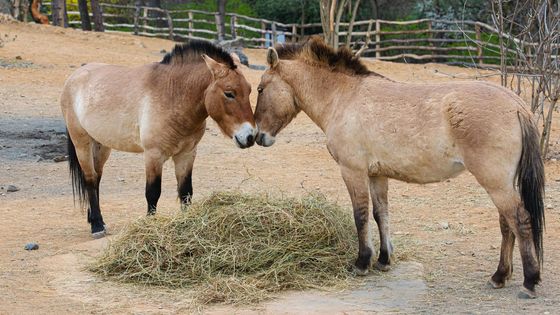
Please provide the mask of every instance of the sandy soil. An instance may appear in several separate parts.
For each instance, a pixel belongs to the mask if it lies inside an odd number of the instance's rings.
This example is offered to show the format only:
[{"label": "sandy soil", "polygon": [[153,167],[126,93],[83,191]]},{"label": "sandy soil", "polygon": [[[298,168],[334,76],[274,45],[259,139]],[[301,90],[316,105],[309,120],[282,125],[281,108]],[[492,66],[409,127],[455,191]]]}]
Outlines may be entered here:
[{"label": "sandy soil", "polygon": [[[43,26],[11,23],[0,25],[0,36],[5,40],[0,50],[0,213],[2,231],[0,239],[0,314],[52,313],[185,313],[190,311],[183,293],[153,288],[145,288],[102,281],[84,270],[87,263],[105,245],[106,240],[92,241],[84,212],[74,207],[66,163],[56,163],[51,160],[60,155],[64,128],[57,101],[65,78],[81,64],[94,61],[132,66],[161,60],[161,49],[171,49],[171,41],[114,34],[100,34]],[[391,181],[390,194],[392,230],[398,251],[406,253],[399,263],[405,269],[409,268],[426,287],[410,298],[404,294],[404,303],[375,308],[370,307],[385,296],[400,296],[407,282],[395,287],[383,285],[387,277],[399,278],[399,267],[385,275],[373,274],[368,280],[371,295],[363,295],[371,304],[349,309],[328,309],[327,313],[343,312],[356,313],[395,312],[440,313],[558,313],[560,308],[560,246],[557,240],[560,234],[560,163],[551,160],[546,164],[547,182],[547,229],[544,241],[545,255],[542,285],[538,287],[539,298],[535,300],[519,300],[516,295],[523,279],[519,254],[515,251],[513,280],[502,290],[487,288],[486,281],[498,265],[500,238],[497,212],[488,197],[469,173],[442,183],[426,185],[414,185]],[[236,190],[298,196],[317,190],[351,210],[348,196],[336,165],[327,152],[323,133],[302,113],[277,139],[277,144],[270,148],[253,147],[247,150],[238,150],[230,139],[224,138],[212,121],[199,147],[194,173],[195,200],[218,190]],[[111,231],[118,232],[126,223],[145,214],[143,162],[140,155],[114,152],[107,164],[101,188],[101,200],[104,217]],[[404,81],[439,81],[481,78],[497,82],[498,77],[489,72],[433,64],[412,65],[372,61],[369,67],[392,79]],[[159,212],[164,214],[178,211],[172,167],[166,164]],[[271,304],[246,307],[235,311],[291,312],[279,299],[281,307],[273,308]],[[251,64],[264,64],[264,50],[248,50]],[[246,69],[246,77],[256,87],[262,72]],[[41,247],[36,251],[24,251],[23,246],[28,242],[37,242]],[[204,310],[230,314],[233,309],[221,306]],[[6,185],[16,185],[20,191],[7,193]],[[551,141],[558,144],[560,134],[555,128]],[[293,307],[292,312],[308,313],[309,309]],[[299,307],[306,304],[305,295],[299,295]]]}]

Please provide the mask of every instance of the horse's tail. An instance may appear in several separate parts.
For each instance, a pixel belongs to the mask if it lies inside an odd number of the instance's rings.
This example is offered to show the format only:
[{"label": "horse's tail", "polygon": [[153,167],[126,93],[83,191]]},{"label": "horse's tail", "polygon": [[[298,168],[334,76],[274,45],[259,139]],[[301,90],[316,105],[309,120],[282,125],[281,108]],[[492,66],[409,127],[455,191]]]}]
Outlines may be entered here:
[{"label": "horse's tail", "polygon": [[84,206],[87,199],[87,193],[85,179],[84,174],[79,162],[76,152],[75,147],[69,134],[67,129],[66,133],[67,137],[68,160],[74,199],[75,203],[77,196],[81,207]]},{"label": "horse's tail", "polygon": [[545,225],[544,202],[543,202],[545,190],[544,186],[545,182],[545,177],[543,160],[541,154],[538,130],[530,116],[524,113],[518,113],[522,134],[522,151],[517,170],[517,184],[519,193],[525,208],[528,212],[530,216],[534,247],[540,264],[543,262],[543,230]]}]

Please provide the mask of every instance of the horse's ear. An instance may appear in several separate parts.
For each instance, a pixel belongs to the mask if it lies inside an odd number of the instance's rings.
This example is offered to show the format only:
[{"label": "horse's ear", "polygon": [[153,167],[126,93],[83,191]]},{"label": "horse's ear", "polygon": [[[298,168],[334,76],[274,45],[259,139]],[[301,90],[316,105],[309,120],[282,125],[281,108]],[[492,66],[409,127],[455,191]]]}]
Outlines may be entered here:
[{"label": "horse's ear", "polygon": [[241,61],[237,53],[233,52],[231,52],[230,55],[234,61],[234,62],[236,65],[240,65],[241,63]]},{"label": "horse's ear", "polygon": [[202,57],[206,64],[208,68],[211,72],[214,78],[219,78],[225,76],[227,72],[227,67],[222,64],[218,62],[217,62],[206,54],[202,54]]},{"label": "horse's ear", "polygon": [[273,47],[269,47],[267,53],[267,62],[271,69],[273,69],[277,66],[279,59],[277,51]]}]

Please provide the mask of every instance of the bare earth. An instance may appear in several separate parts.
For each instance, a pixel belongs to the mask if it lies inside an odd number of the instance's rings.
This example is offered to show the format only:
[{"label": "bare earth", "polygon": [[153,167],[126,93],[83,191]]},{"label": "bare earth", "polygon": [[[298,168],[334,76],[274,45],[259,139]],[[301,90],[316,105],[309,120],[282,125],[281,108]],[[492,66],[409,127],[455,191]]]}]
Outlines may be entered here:
[{"label": "bare earth", "polygon": [[[500,238],[497,212],[487,195],[469,173],[442,183],[426,185],[415,185],[392,181],[390,187],[392,232],[400,259],[392,271],[382,274],[374,272],[366,278],[366,284],[343,292],[320,292],[288,293],[264,304],[238,307],[214,306],[202,309],[192,309],[187,292],[119,284],[105,281],[85,271],[87,264],[107,244],[107,239],[92,241],[84,212],[74,206],[66,163],[54,163],[52,159],[64,154],[64,127],[59,110],[58,97],[66,77],[84,62],[103,62],[132,66],[161,60],[161,49],[170,49],[173,44],[169,41],[124,35],[91,33],[45,26],[10,23],[0,25],[0,34],[5,46],[0,49],[0,234],[0,314],[64,313],[189,313],[195,311],[214,313],[378,313],[513,313],[550,314],[560,313],[560,199],[560,163],[547,161],[545,260],[538,300],[520,300],[516,296],[522,281],[521,263],[517,250],[514,259],[514,277],[503,290],[493,290],[485,284],[498,265]],[[302,113],[278,138],[277,144],[270,148],[253,147],[247,150],[237,149],[231,140],[224,138],[212,121],[199,147],[193,179],[196,200],[214,191],[234,190],[296,196],[317,190],[346,207],[351,216],[350,202],[336,164],[326,151],[324,134]],[[114,235],[132,220],[145,215],[143,162],[141,155],[114,152],[107,164],[101,187],[101,202],[105,220]],[[497,78],[489,72],[433,64],[411,65],[372,61],[369,67],[390,78],[403,81],[443,81],[480,77],[497,82]],[[159,212],[163,214],[179,211],[172,166],[166,164]],[[250,63],[264,65],[264,50],[248,50]],[[262,72],[245,69],[246,76],[255,90]],[[26,252],[22,247],[28,242],[38,242],[40,250]],[[555,128],[551,141],[556,147],[560,134]],[[16,185],[20,191],[7,193],[7,185]]]}]

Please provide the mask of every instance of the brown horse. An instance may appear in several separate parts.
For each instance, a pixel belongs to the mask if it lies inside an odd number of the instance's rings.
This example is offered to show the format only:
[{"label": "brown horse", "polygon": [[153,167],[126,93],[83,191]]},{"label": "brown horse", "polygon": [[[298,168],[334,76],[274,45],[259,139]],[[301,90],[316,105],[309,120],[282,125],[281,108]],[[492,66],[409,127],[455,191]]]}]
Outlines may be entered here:
[{"label": "brown horse", "polygon": [[91,225],[91,232],[95,238],[105,236],[105,225],[99,207],[99,185],[104,165],[112,149],[129,152],[144,153],[146,180],[145,196],[148,204],[148,214],[154,214],[161,190],[161,176],[163,163],[171,157],[174,163],[179,197],[182,204],[188,204],[192,196],[192,171],[197,145],[205,132],[205,121],[208,116],[215,120],[225,135],[230,136],[238,147],[245,148],[252,145],[257,132],[249,99],[251,88],[231,55],[208,42],[194,41],[186,45],[178,45],[159,63],[154,63],[134,68],[102,64],[88,64],[75,71],[66,82],[61,97],[61,107],[67,125],[69,161],[74,193],[78,195],[81,203],[89,202],[88,221]]},{"label": "brown horse", "polygon": [[523,264],[524,282],[520,297],[535,297],[535,286],[540,280],[540,270],[542,259],[542,233],[544,225],[543,197],[544,193],[544,167],[539,151],[538,131],[529,112],[524,109],[522,100],[509,90],[484,82],[458,82],[423,84],[395,82],[370,71],[346,49],[335,51],[315,37],[304,44],[292,44],[269,49],[267,56],[268,69],[262,76],[255,116],[258,128],[257,143],[264,146],[273,145],[276,136],[300,111],[304,111],[326,134],[328,150],[339,165],[351,198],[359,240],[359,252],[355,265],[359,272],[366,273],[373,253],[369,230],[369,196],[373,204],[373,216],[378,226],[380,237],[380,253],[375,266],[381,270],[388,270],[393,249],[390,239],[387,202],[388,178],[414,183],[438,182],[457,175],[465,169],[471,172],[489,195],[498,209],[502,240],[500,263],[490,282],[496,288],[503,287],[512,274],[512,256],[515,237],[518,241]]}]

